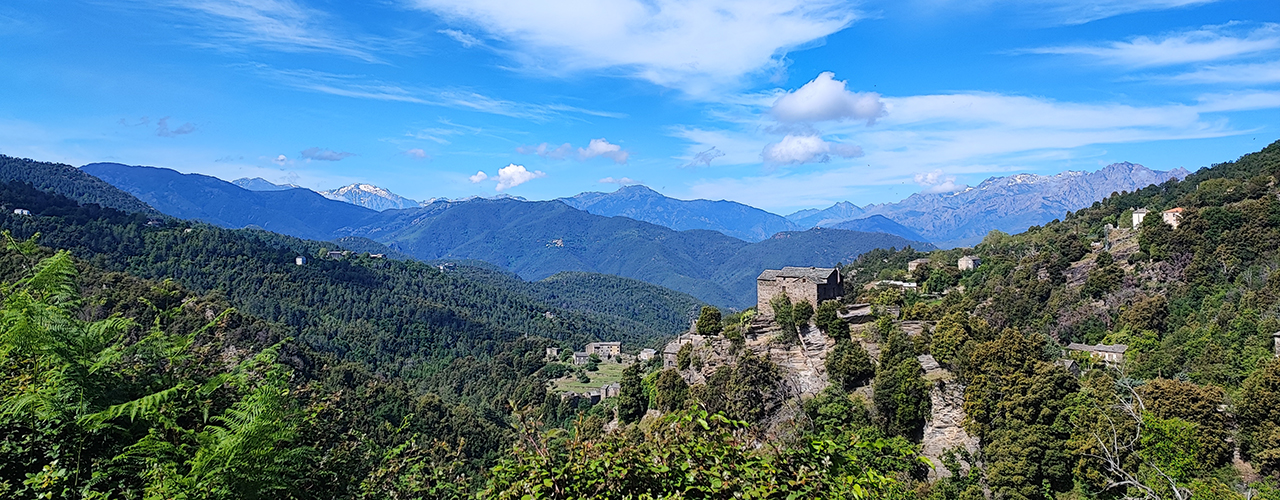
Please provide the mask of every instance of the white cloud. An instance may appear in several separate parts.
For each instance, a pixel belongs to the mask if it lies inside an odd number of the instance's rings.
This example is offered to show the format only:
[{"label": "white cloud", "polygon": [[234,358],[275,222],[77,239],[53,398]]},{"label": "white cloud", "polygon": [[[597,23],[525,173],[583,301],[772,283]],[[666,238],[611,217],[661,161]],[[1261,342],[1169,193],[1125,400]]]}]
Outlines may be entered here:
[{"label": "white cloud", "polygon": [[468,177],[471,183],[479,183],[491,180],[496,180],[496,190],[500,192],[520,185],[537,178],[546,177],[545,173],[541,171],[529,171],[523,165],[509,164],[508,166],[500,168],[496,176],[490,176],[483,171],[479,171],[475,174]]},{"label": "white cloud", "polygon": [[956,177],[943,174],[941,169],[930,172],[920,173],[915,174],[914,179],[916,183],[924,187],[921,193],[942,193],[957,192],[968,186],[956,184]]},{"label": "white cloud", "polygon": [[461,31],[452,29],[437,30],[438,33],[443,34],[456,41],[465,48],[469,48],[476,45],[480,45],[482,42],[473,36]]},{"label": "white cloud", "polygon": [[1022,53],[1092,56],[1112,64],[1141,67],[1163,66],[1228,59],[1273,50],[1280,48],[1280,25],[1269,23],[1240,36],[1229,34],[1232,25],[1206,27],[1156,38],[1140,36],[1124,42],[1116,41],[1099,45],[1079,45],[1034,48],[1018,51]]},{"label": "white cloud", "polygon": [[474,26],[507,43],[509,54],[527,69],[551,74],[587,70],[614,70],[664,86],[682,89],[691,95],[705,96],[724,86],[737,85],[744,76],[782,67],[785,52],[809,45],[845,28],[860,17],[852,4],[837,0],[628,0],[521,2],[498,0],[411,0],[414,5],[458,23]]},{"label": "white cloud", "polygon": [[536,146],[517,146],[516,151],[521,154],[535,154],[542,157],[553,160],[562,160],[569,156],[572,152],[572,147],[569,143],[565,143],[557,147],[552,147],[545,142]]},{"label": "white cloud", "polygon": [[309,160],[330,161],[339,161],[355,155],[354,153],[346,152],[339,152],[327,149],[316,147],[312,147],[301,151],[300,156]]},{"label": "white cloud", "polygon": [[829,162],[832,155],[848,158],[860,156],[864,153],[858,146],[825,141],[818,135],[786,135],[781,141],[767,145],[762,152],[763,161],[768,165],[781,165],[811,163],[824,163]]},{"label": "white cloud", "polygon": [[834,72],[823,72],[816,78],[795,91],[783,95],[776,100],[769,112],[781,122],[816,122],[838,120],[865,120],[868,125],[873,124],[877,118],[883,116],[885,109],[878,93],[858,93],[847,90],[845,81],[834,80]]},{"label": "white cloud", "polygon": [[529,171],[522,165],[511,164],[498,170],[498,182],[496,188],[497,191],[503,191],[527,182],[537,178],[545,177],[546,173],[539,171]]},{"label": "white cloud", "polygon": [[287,157],[285,155],[281,154],[282,155],[279,155],[273,160],[272,161],[277,164],[282,166],[288,162],[289,161]]},{"label": "white cloud", "polygon": [[405,155],[418,160],[424,159],[428,157],[428,155],[423,149],[419,148],[413,148],[405,151]]},{"label": "white cloud", "polygon": [[157,123],[156,135],[163,137],[173,137],[181,135],[189,134],[195,131],[195,125],[189,122],[183,124],[175,129],[169,129],[168,122],[169,117],[163,117]]},{"label": "white cloud", "polygon": [[610,159],[619,164],[626,164],[630,153],[624,150],[618,145],[609,143],[605,138],[591,140],[587,148],[578,148],[578,159],[583,161],[597,157],[602,157]]},{"label": "white cloud", "polygon": [[[590,140],[587,148],[577,148],[576,160],[583,161],[598,157],[608,158],[619,164],[625,164],[629,158],[630,152],[624,150],[618,145],[609,143],[605,138]],[[552,160],[562,160],[569,157],[573,152],[573,147],[569,142],[555,147],[545,142],[535,146],[517,146],[516,151],[521,154],[534,154]]]},{"label": "white cloud", "polygon": [[609,184],[617,184],[620,186],[626,186],[631,185],[640,184],[641,182],[631,179],[627,177],[623,177],[616,179],[610,176],[599,180],[598,183]]},{"label": "white cloud", "polygon": [[1169,80],[1185,83],[1230,84],[1251,85],[1280,83],[1280,60],[1248,64],[1220,65],[1209,66],[1193,71],[1173,76]]},{"label": "white cloud", "polygon": [[1211,94],[1202,96],[1198,99],[1199,103],[1195,108],[1202,112],[1216,112],[1239,111],[1280,108],[1280,92],[1244,92],[1246,93],[1218,94]]}]

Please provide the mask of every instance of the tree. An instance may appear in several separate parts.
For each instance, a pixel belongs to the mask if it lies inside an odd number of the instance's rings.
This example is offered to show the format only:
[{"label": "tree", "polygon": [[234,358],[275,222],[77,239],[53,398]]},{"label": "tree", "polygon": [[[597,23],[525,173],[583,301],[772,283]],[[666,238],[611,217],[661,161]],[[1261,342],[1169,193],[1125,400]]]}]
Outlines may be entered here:
[{"label": "tree", "polygon": [[644,396],[640,373],[640,364],[634,363],[624,369],[620,385],[620,391],[617,404],[618,418],[621,423],[630,423],[639,421],[647,409],[647,402]]},{"label": "tree", "polygon": [[1262,472],[1273,474],[1280,471],[1280,360],[1272,360],[1250,374],[1242,385],[1236,416],[1240,426],[1241,452]]},{"label": "tree", "polygon": [[839,317],[840,302],[834,300],[830,300],[821,303],[817,308],[814,319],[815,326],[821,331],[829,336],[838,340],[849,338],[849,328],[846,322]]},{"label": "tree", "polygon": [[813,305],[806,299],[794,304],[793,309],[793,317],[794,321],[797,326],[807,325],[812,318],[815,312]]},{"label": "tree", "polygon": [[670,412],[682,408],[688,398],[689,386],[677,371],[668,369],[660,372],[655,384],[655,401],[657,409],[666,412]]},{"label": "tree", "polygon": [[676,357],[677,369],[682,371],[687,369],[690,367],[692,360],[692,343],[684,343],[677,352]]},{"label": "tree", "polygon": [[701,310],[700,314],[697,320],[696,327],[698,334],[704,336],[715,336],[720,334],[723,329],[721,312],[717,308],[710,306],[704,306]]},{"label": "tree", "polygon": [[794,315],[793,306],[791,300],[785,293],[781,293],[770,299],[770,306],[774,313],[774,321],[779,326],[782,331],[780,340],[789,344],[796,342],[798,339],[797,322]]},{"label": "tree", "polygon": [[847,339],[837,340],[835,348],[827,355],[825,364],[829,380],[833,386],[838,387],[845,391],[850,391],[864,384],[875,375],[875,367],[865,349],[858,343]]}]

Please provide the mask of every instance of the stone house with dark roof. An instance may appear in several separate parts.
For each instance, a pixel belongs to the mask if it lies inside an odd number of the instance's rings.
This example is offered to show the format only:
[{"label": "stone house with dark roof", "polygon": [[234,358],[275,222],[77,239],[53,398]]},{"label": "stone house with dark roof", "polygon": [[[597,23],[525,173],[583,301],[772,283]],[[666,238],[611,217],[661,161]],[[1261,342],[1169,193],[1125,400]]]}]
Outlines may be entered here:
[{"label": "stone house with dark roof", "polygon": [[757,279],[757,311],[762,314],[773,315],[769,301],[781,294],[786,294],[793,303],[807,300],[816,307],[821,301],[837,299],[844,294],[842,278],[836,268],[794,267],[789,266],[779,270],[764,270]]}]

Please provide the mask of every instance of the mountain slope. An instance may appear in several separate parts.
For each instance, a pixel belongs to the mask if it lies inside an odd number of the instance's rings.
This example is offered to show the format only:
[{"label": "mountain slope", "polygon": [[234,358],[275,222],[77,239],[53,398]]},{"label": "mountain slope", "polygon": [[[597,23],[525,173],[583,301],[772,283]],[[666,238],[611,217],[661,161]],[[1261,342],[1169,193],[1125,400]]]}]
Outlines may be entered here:
[{"label": "mountain slope", "polygon": [[863,217],[865,213],[863,209],[849,202],[845,201],[836,203],[825,209],[810,209],[802,210],[786,216],[787,219],[802,228],[823,227],[832,227],[831,224]]},{"label": "mountain slope", "polygon": [[917,232],[881,215],[877,214],[869,217],[844,221],[822,226],[827,228],[874,233],[885,233],[900,236],[909,240],[923,242],[927,240]]},{"label": "mountain slope", "polygon": [[872,248],[905,247],[914,243],[898,236],[837,230],[817,230],[781,233],[763,242],[749,243],[709,230],[674,231],[668,228],[623,217],[604,217],[583,212],[558,202],[522,202],[510,200],[475,200],[458,203],[437,202],[425,208],[386,212],[363,227],[352,228],[352,234],[379,240],[392,248],[421,259],[457,258],[482,260],[503,266],[528,280],[540,280],[562,271],[583,271],[610,274],[641,280],[685,293],[721,307],[746,307],[754,302],[754,278],[765,268],[787,266],[830,266],[839,261],[848,261]]},{"label": "mountain slope", "polygon": [[92,203],[127,212],[141,212],[151,214],[159,214],[156,210],[131,195],[104,181],[70,165],[43,162],[0,155],[0,182],[19,181],[33,185],[38,189],[62,195],[81,203]]},{"label": "mountain slope", "polygon": [[336,230],[372,216],[377,212],[350,204],[331,200],[307,189],[291,189],[276,191],[250,191],[213,177],[196,174],[183,174],[169,169],[106,163],[95,163],[83,166],[82,170],[130,193],[164,213],[178,218],[199,220],[228,228],[256,227],[298,237],[321,240],[330,239]]},{"label": "mountain slope", "polygon": [[623,187],[611,193],[590,192],[559,200],[573,207],[593,214],[613,217],[620,216],[651,223],[678,230],[701,229],[713,230],[747,241],[761,241],[778,232],[799,229],[781,216],[736,202],[701,200],[680,200],[667,197],[645,186],[636,185]]},{"label": "mountain slope", "polygon": [[332,190],[320,191],[319,193],[329,199],[346,202],[374,210],[381,211],[391,209],[399,209],[416,207],[420,205],[418,202],[395,194],[385,188],[363,183],[353,183],[353,184]]},{"label": "mountain slope", "polygon": [[1116,192],[1131,191],[1174,178],[1181,179],[1189,173],[1185,170],[1153,171],[1143,166],[1126,162],[1113,164],[1093,173],[1070,171],[1051,176],[1025,174],[990,178],[979,185],[956,193],[914,194],[901,202],[864,206],[866,214],[881,215],[910,228],[942,247],[968,246],[976,243],[993,229],[1013,234],[1064,216],[1066,212],[1083,208]]},{"label": "mountain slope", "polygon": [[231,181],[235,185],[251,191],[274,191],[299,188],[303,187],[293,184],[286,184],[282,185],[272,183],[260,177],[242,178]]}]

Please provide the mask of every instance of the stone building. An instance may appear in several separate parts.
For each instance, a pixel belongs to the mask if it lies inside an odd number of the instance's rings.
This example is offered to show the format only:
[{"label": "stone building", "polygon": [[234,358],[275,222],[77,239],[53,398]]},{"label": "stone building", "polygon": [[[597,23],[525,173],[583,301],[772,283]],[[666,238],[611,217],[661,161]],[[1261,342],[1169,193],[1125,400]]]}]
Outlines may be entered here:
[{"label": "stone building", "polygon": [[590,354],[586,352],[574,352],[573,354],[572,361],[574,365],[585,365],[589,362]]},{"label": "stone building", "polygon": [[638,359],[643,362],[644,361],[648,361],[655,357],[657,353],[656,350],[647,348],[641,350],[638,356]]},{"label": "stone building", "polygon": [[1124,354],[1127,350],[1127,345],[1120,344],[1110,345],[1101,344],[1095,345],[1088,345],[1076,343],[1070,343],[1065,347],[1069,351],[1088,352],[1093,358],[1102,360],[1106,365],[1114,367],[1120,365],[1123,361]]},{"label": "stone building", "polygon": [[932,261],[927,258],[921,258],[913,260],[908,263],[908,272],[913,272],[921,266],[926,266]]},{"label": "stone building", "polygon": [[1149,210],[1142,208],[1138,208],[1133,211],[1132,218],[1132,226],[1134,229],[1138,229],[1147,214],[1149,214]]},{"label": "stone building", "polygon": [[589,354],[594,354],[603,359],[610,359],[619,355],[620,353],[620,342],[594,342],[586,345],[585,352]]},{"label": "stone building", "polygon": [[1179,207],[1164,211],[1161,214],[1163,221],[1173,227],[1173,229],[1177,229],[1184,212],[1184,208]]},{"label": "stone building", "polygon": [[981,259],[976,256],[964,256],[959,259],[957,264],[960,271],[976,269],[981,263]]},{"label": "stone building", "polygon": [[781,294],[786,294],[793,303],[807,300],[816,307],[821,301],[836,299],[844,294],[842,279],[838,270],[831,268],[803,267],[788,267],[778,270],[764,270],[757,279],[757,310],[760,314],[773,315],[769,301]]},{"label": "stone building", "polygon": [[560,349],[557,347],[547,347],[545,351],[545,359],[553,362],[559,360],[560,353]]}]

